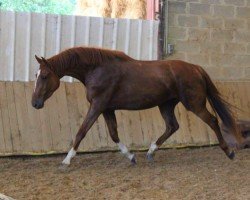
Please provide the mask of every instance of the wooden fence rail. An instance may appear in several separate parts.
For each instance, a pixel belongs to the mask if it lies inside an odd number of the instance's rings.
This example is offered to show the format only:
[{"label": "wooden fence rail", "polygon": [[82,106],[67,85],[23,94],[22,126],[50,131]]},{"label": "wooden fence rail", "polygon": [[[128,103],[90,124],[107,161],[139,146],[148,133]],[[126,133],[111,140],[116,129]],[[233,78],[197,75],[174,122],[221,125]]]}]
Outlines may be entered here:
[{"label": "wooden fence rail", "polygon": [[[85,91],[83,85],[77,82],[73,83],[68,83],[62,82],[59,89],[46,103],[44,108],[40,110],[34,109],[31,105],[31,96],[33,89],[34,82],[0,82],[0,154],[4,155],[15,154],[19,154],[61,152],[65,152],[69,149],[73,139],[84,118],[89,105],[85,97]],[[143,149],[148,147],[151,142],[156,140],[163,132],[165,128],[164,123],[157,108],[140,111],[117,111],[118,130],[121,140],[132,149]],[[175,111],[180,128],[162,147],[172,147],[192,145],[207,145],[217,143],[217,139],[208,126],[191,113],[186,112],[185,108],[180,103]],[[235,105],[245,111],[244,113],[237,111],[236,114],[239,118],[250,119],[250,82],[245,82],[218,82],[217,86],[231,104]],[[80,146],[80,151],[98,151],[116,149],[116,145],[110,139],[106,125],[102,116],[101,116],[91,129],[83,141]]]}]

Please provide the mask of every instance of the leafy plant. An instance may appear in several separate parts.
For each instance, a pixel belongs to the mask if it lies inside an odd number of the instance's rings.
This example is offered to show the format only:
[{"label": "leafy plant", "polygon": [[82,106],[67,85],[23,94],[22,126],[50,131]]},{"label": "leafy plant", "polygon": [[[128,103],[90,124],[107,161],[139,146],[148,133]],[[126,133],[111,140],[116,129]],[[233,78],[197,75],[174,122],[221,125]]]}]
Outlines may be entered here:
[{"label": "leafy plant", "polygon": [[26,12],[36,12],[45,13],[64,14],[73,14],[73,13],[75,6],[75,0],[24,0],[0,0],[0,9],[5,10],[15,11]]}]

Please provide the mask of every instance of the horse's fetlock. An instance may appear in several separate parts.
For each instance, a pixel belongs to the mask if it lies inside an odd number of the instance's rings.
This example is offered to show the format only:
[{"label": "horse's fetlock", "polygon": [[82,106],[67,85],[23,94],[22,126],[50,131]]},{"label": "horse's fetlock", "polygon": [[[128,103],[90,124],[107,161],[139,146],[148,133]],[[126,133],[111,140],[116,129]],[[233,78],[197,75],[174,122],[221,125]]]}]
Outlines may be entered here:
[{"label": "horse's fetlock", "polygon": [[229,149],[227,145],[228,144],[223,143],[225,144],[220,144],[221,149],[224,151],[229,151]]}]

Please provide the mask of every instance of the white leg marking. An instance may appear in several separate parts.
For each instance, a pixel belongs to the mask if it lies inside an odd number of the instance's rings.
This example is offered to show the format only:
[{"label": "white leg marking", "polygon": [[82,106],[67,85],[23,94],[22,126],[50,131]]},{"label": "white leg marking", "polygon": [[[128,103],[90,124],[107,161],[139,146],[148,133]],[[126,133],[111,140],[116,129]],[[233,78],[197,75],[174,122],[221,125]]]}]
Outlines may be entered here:
[{"label": "white leg marking", "polygon": [[158,147],[155,142],[153,143],[152,143],[147,153],[148,154],[153,154],[156,149],[157,151]]},{"label": "white leg marking", "polygon": [[40,74],[41,70],[39,69],[37,73],[35,83],[34,92],[35,92],[37,80]]},{"label": "white leg marking", "polygon": [[64,164],[69,165],[72,158],[76,155],[76,151],[72,148],[71,149],[68,153],[66,157],[63,161],[62,164]]},{"label": "white leg marking", "polygon": [[134,154],[130,153],[126,146],[123,144],[119,142],[118,145],[119,149],[120,149],[122,154],[123,154],[130,160],[132,160],[134,156]]}]

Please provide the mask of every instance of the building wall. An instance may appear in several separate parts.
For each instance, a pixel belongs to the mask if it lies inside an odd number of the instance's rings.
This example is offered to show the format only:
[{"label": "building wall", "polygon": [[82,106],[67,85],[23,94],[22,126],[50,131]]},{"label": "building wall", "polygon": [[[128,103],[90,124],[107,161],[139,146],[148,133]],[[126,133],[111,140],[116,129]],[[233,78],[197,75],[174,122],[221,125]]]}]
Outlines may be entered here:
[{"label": "building wall", "polygon": [[175,53],[167,59],[182,59],[200,65],[205,68],[207,72],[211,75],[213,79],[224,80],[243,80],[250,79],[250,0],[169,0],[169,25],[168,42],[175,45]]}]

